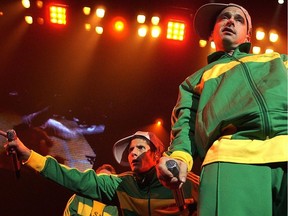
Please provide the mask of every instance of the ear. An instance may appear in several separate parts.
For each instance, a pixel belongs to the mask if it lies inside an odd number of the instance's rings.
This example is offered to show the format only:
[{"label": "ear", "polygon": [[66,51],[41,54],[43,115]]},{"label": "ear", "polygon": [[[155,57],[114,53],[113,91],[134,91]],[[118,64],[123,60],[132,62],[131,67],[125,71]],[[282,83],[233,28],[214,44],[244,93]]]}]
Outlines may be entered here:
[{"label": "ear", "polygon": [[250,42],[251,40],[251,32],[249,31],[246,36],[245,42]]},{"label": "ear", "polygon": [[155,152],[154,157],[155,160],[158,160],[159,158],[159,153],[157,152]]},{"label": "ear", "polygon": [[250,37],[247,36],[244,42],[250,42]]}]

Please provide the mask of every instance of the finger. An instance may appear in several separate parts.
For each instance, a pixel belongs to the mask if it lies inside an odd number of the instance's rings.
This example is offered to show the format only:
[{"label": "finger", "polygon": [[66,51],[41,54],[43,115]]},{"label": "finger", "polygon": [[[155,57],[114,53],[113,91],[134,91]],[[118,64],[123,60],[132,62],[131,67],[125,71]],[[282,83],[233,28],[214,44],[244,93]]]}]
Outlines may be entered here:
[{"label": "finger", "polygon": [[187,170],[187,164],[181,161],[180,163],[179,161],[179,179],[181,182],[180,187],[186,182],[187,174],[188,173]]},{"label": "finger", "polygon": [[1,130],[0,131],[0,135],[1,135],[5,137],[7,137],[7,133]]},{"label": "finger", "polygon": [[159,161],[158,168],[159,174],[163,177],[167,178],[169,181],[172,177],[173,179],[173,174],[169,171],[166,165],[166,161],[170,159],[168,158],[164,157]]}]

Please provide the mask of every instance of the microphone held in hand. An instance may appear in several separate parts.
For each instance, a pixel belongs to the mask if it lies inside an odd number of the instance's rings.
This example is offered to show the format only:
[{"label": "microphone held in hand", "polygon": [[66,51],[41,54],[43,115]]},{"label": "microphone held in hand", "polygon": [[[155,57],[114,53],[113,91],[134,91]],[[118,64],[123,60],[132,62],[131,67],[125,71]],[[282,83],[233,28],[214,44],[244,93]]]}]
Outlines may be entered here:
[{"label": "microphone held in hand", "polygon": [[6,133],[7,138],[9,142],[10,142],[16,139],[17,137],[15,130],[11,129],[12,130],[8,130]]},{"label": "microphone held in hand", "polygon": [[[183,211],[185,208],[185,202],[184,197],[183,190],[182,188],[178,188],[173,190],[173,194],[177,205],[180,211]],[[174,160],[169,160],[167,161],[166,162],[166,166],[169,171],[173,174],[173,176],[178,178],[179,176],[179,167],[176,161]]]},{"label": "microphone held in hand", "polygon": [[[12,161],[16,177],[18,180],[20,177],[20,171],[21,165],[19,159],[18,161],[18,156],[16,151],[14,147],[10,147],[8,150],[8,155],[12,157]],[[10,142],[16,139],[17,137],[15,130],[11,130],[13,129],[6,131],[6,136],[9,142]]]}]

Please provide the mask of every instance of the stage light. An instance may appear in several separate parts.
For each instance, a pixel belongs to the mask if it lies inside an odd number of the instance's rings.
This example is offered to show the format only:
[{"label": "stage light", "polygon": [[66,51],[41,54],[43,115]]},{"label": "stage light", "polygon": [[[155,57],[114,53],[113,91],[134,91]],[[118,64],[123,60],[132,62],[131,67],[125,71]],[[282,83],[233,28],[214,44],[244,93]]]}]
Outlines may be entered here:
[{"label": "stage light", "polygon": [[205,40],[199,40],[199,46],[203,48],[204,47],[207,45],[207,41]]},{"label": "stage light", "polygon": [[22,6],[27,9],[30,8],[31,5],[29,0],[22,0]]},{"label": "stage light", "polygon": [[263,29],[262,28],[258,28],[256,31],[256,39],[259,40],[263,40],[265,36],[265,33]]},{"label": "stage light", "polygon": [[105,9],[103,8],[97,8],[96,11],[96,16],[99,18],[103,18],[105,15]]},{"label": "stage light", "polygon": [[151,19],[151,23],[154,25],[158,25],[160,21],[160,18],[157,16],[153,16]]},{"label": "stage light", "polygon": [[66,17],[67,10],[65,5],[51,5],[49,6],[50,22],[53,24],[66,25],[67,21],[67,15]]},{"label": "stage light", "polygon": [[257,46],[254,46],[252,50],[253,54],[259,54],[261,50],[261,48]]},{"label": "stage light", "polygon": [[39,8],[43,8],[44,3],[42,3],[44,2],[39,0],[37,1],[36,2],[36,6]]},{"label": "stage light", "polygon": [[266,54],[269,54],[274,52],[274,50],[270,48],[267,48],[265,51]]},{"label": "stage light", "polygon": [[88,14],[89,16],[91,12],[91,8],[86,6],[85,7],[84,6],[82,10],[84,14],[88,16]]},{"label": "stage light", "polygon": [[160,36],[161,30],[159,26],[153,26],[151,30],[151,36],[154,38],[158,38]]},{"label": "stage light", "polygon": [[125,27],[124,20],[122,18],[118,17],[114,19],[114,24],[113,26],[115,31],[119,32],[123,32]]},{"label": "stage light", "polygon": [[[116,39],[124,39],[127,35],[128,31],[126,19],[121,16],[117,16],[113,18],[112,19],[110,22],[110,27],[107,27],[108,30],[111,35]],[[106,31],[105,32],[106,34]]]},{"label": "stage light", "polygon": [[147,35],[148,27],[144,25],[143,25],[139,27],[138,30],[138,36],[143,37],[145,37]]},{"label": "stage light", "polygon": [[84,27],[86,31],[90,31],[91,29],[91,24],[90,23],[86,23],[85,22]]},{"label": "stage light", "polygon": [[161,119],[157,119],[155,122],[156,126],[159,127],[163,125],[163,120]]},{"label": "stage light", "polygon": [[167,27],[167,33],[166,37],[167,39],[178,40],[182,41],[184,38],[185,28],[185,24],[181,22],[175,21],[169,21]]},{"label": "stage light", "polygon": [[279,5],[280,4],[284,4],[285,1],[283,0],[278,0]]},{"label": "stage light", "polygon": [[33,23],[33,19],[32,16],[25,16],[25,20],[27,24],[32,24]]},{"label": "stage light", "polygon": [[124,29],[124,23],[121,21],[116,21],[114,25],[115,30],[118,31],[123,31]]},{"label": "stage light", "polygon": [[269,40],[274,43],[277,42],[279,37],[277,33],[275,32],[277,31],[271,30],[269,33]]},{"label": "stage light", "polygon": [[137,16],[137,22],[141,24],[145,23],[146,17],[145,15],[140,14],[138,15]]},{"label": "stage light", "polygon": [[216,49],[215,42],[213,41],[211,41],[210,46],[212,49]]},{"label": "stage light", "polygon": [[41,25],[45,24],[44,23],[44,18],[40,17],[37,18],[37,23]]},{"label": "stage light", "polygon": [[103,30],[104,32],[103,27],[99,26],[98,26],[95,27],[95,32],[98,34],[103,34]]}]

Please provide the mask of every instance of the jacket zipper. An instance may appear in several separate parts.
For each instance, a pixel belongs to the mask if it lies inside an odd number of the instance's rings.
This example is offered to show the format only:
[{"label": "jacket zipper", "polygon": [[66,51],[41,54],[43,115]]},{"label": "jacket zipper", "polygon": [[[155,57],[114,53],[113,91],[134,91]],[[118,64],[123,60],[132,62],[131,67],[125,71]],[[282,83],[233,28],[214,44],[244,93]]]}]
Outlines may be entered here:
[{"label": "jacket zipper", "polygon": [[151,216],[151,210],[150,197],[150,187],[149,185],[148,192],[148,210],[149,216]]},{"label": "jacket zipper", "polygon": [[257,88],[255,83],[246,64],[240,60],[233,56],[232,56],[234,59],[240,63],[241,63],[243,70],[244,68],[244,73],[249,83],[252,90],[255,95],[256,101],[257,101],[262,112],[262,114],[264,122],[263,128],[264,130],[265,139],[269,139],[270,132],[270,127],[269,118],[267,112],[268,110],[265,102],[260,92]]}]

